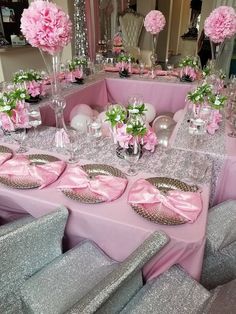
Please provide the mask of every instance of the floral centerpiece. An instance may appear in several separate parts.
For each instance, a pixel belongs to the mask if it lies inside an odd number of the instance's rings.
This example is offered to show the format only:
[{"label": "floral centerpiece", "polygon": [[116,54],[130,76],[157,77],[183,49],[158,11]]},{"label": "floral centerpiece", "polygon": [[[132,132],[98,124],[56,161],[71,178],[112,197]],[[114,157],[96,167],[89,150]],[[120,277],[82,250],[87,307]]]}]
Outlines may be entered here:
[{"label": "floral centerpiece", "polygon": [[150,57],[150,58],[152,65],[153,70],[157,61],[157,56],[156,52],[157,48],[157,37],[160,32],[164,29],[166,22],[164,15],[160,11],[156,10],[151,10],[146,16],[144,20],[144,26],[147,32],[148,32],[152,34],[152,53]]},{"label": "floral centerpiece", "polygon": [[119,70],[119,73],[121,77],[128,77],[131,72],[132,74],[132,62],[133,64],[135,62],[135,58],[134,58],[129,54],[122,53],[117,57],[116,62],[117,60],[116,66]]},{"label": "floral centerpiece", "polygon": [[211,66],[206,66],[202,71],[202,75],[204,80],[208,83],[212,85],[215,93],[219,93],[223,90],[225,82],[226,75],[221,68],[219,71],[215,71]]},{"label": "floral centerpiece", "polygon": [[129,105],[127,109],[123,106],[117,105],[112,106],[106,113],[106,121],[110,122],[113,129],[113,135],[115,143],[119,143],[120,147],[124,148],[128,148],[128,145],[135,145],[135,143],[140,143],[144,149],[149,150],[153,152],[157,143],[157,139],[156,135],[151,128],[148,128],[143,120],[138,118],[146,111],[145,104],[140,104],[139,106],[135,105]]},{"label": "floral centerpiece", "polygon": [[25,71],[21,70],[15,73],[12,80],[15,84],[21,84],[26,88],[28,93],[30,97],[27,101],[36,101],[40,100],[40,96],[44,96],[46,93],[46,88],[44,80],[45,78],[42,74],[37,71],[31,69],[27,71]]},{"label": "floral centerpiece", "polygon": [[1,127],[6,131],[13,131],[18,128],[23,128],[28,127],[28,116],[27,111],[25,107],[25,100],[29,98],[29,96],[26,89],[22,88],[16,88],[11,90],[0,93],[0,115]]},{"label": "floral centerpiece", "polygon": [[113,44],[112,51],[115,55],[119,55],[120,53],[124,51],[123,42],[122,34],[123,33],[119,32],[115,34],[113,38]]},{"label": "floral centerpiece", "polygon": [[[219,6],[218,8],[214,9],[211,13],[206,19],[204,25],[204,29],[205,35],[209,37],[211,45],[212,60],[215,60],[215,65],[218,69],[221,66],[218,63],[218,58],[222,53],[224,49],[224,44],[225,40],[233,37],[236,33],[236,13],[233,7],[227,6]],[[217,55],[216,57],[216,48],[213,44],[219,45]]]},{"label": "floral centerpiece", "polygon": [[205,82],[200,86],[198,86],[194,91],[187,93],[187,100],[191,103],[194,115],[194,119],[201,120],[205,124],[207,132],[213,135],[218,128],[219,128],[219,124],[222,120],[222,116],[219,111],[223,108],[227,99],[225,96],[215,92],[213,85],[209,84]]},{"label": "floral centerpiece", "polygon": [[181,81],[184,81],[191,82],[195,80],[196,80],[198,72],[198,63],[196,57],[192,57],[188,56],[184,58],[183,58],[179,64],[180,69],[181,67],[180,73],[180,77]]},{"label": "floral centerpiece", "polygon": [[74,82],[76,81],[77,83],[81,84],[83,83],[83,79],[84,71],[83,69],[87,66],[87,62],[86,58],[80,57],[74,57],[73,59],[68,62],[68,68],[69,72],[67,73],[65,78],[67,81]]},{"label": "floral centerpiece", "polygon": [[66,101],[61,94],[61,90],[58,83],[58,78],[59,68],[61,61],[61,56],[63,48],[71,41],[72,33],[72,24],[68,15],[57,5],[48,1],[38,0],[30,3],[29,7],[23,11],[21,19],[21,30],[27,41],[34,47],[39,48],[47,68],[52,77],[51,90],[52,88],[52,98],[50,105],[53,109],[55,113],[56,123],[56,132],[55,141],[57,147],[64,147],[66,143],[62,141],[57,141],[58,134],[63,135],[66,130],[64,119],[63,111],[66,105]]}]

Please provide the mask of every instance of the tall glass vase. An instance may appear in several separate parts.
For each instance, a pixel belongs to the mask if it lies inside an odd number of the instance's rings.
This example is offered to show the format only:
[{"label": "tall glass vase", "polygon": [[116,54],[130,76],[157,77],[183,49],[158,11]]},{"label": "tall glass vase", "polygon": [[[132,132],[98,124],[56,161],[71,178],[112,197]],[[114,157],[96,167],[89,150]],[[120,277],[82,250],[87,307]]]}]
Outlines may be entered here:
[{"label": "tall glass vase", "polygon": [[155,68],[155,66],[157,62],[157,46],[158,34],[154,34],[153,36],[152,34],[152,53],[150,57],[150,58],[152,69],[153,71]]},{"label": "tall glass vase", "polygon": [[60,67],[62,51],[59,52],[52,55],[47,53],[40,50],[42,56],[51,80],[51,92],[50,107],[53,109],[55,114],[56,128],[55,143],[57,148],[64,148],[66,143],[66,134],[67,128],[64,119],[64,109],[66,105],[66,99],[62,96],[61,92],[61,88],[59,80]]},{"label": "tall glass vase", "polygon": [[212,66],[215,71],[217,71],[222,70],[228,77],[230,65],[234,44],[234,38],[230,38],[232,39],[225,39],[222,43],[218,44],[216,44],[211,41],[210,40],[212,59]]}]

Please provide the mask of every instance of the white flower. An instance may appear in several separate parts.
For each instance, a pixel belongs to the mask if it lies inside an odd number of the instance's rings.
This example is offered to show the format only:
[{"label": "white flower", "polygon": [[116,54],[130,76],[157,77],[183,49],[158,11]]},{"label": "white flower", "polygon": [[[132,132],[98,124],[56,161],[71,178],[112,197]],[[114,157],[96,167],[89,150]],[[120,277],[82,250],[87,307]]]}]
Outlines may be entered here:
[{"label": "white flower", "polygon": [[2,107],[3,111],[9,111],[11,108],[11,106],[7,105]]},{"label": "white flower", "polygon": [[24,99],[26,97],[25,93],[21,93],[20,96],[20,98]]},{"label": "white flower", "polygon": [[135,113],[133,114],[139,113],[139,109],[135,108],[131,109],[129,109],[130,114],[131,113]]},{"label": "white flower", "polygon": [[121,120],[121,116],[118,114],[115,119],[116,122],[117,120],[117,122]]}]

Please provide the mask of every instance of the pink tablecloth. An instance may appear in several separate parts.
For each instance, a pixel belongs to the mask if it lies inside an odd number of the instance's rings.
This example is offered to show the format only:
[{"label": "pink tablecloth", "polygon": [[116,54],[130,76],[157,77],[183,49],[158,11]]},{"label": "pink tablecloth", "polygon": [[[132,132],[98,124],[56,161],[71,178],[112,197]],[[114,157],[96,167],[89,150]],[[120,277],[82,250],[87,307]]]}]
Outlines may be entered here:
[{"label": "pink tablecloth", "polygon": [[105,203],[93,205],[82,204],[67,198],[59,191],[56,188],[57,183],[54,183],[50,186],[41,190],[17,190],[0,187],[1,211],[24,212],[30,213],[32,216],[37,217],[51,211],[56,207],[62,204],[68,208],[70,213],[69,219],[66,228],[66,233],[69,243],[69,247],[73,247],[83,238],[93,239],[110,257],[118,261],[122,261],[138,247],[150,234],[156,230],[162,230],[166,232],[171,239],[170,243],[163,249],[161,253],[152,260],[144,269],[144,275],[146,279],[150,279],[160,274],[176,263],[180,264],[194,278],[199,279],[200,275],[203,257],[205,240],[205,232],[208,208],[209,196],[209,184],[204,184],[202,194],[203,202],[203,210],[197,220],[194,224],[187,223],[183,225],[175,226],[166,226],[153,223],[146,220],[133,211],[127,203],[128,192],[134,181],[139,177],[147,178],[151,175],[147,173],[142,173],[135,177],[129,178],[129,182],[125,193],[118,199],[110,203]]},{"label": "pink tablecloth", "polygon": [[[142,96],[144,101],[153,105],[156,109],[156,114],[167,112],[175,112],[180,109],[184,108],[186,95],[193,87],[192,83],[188,83],[160,82],[156,80],[144,80],[132,78],[127,79],[113,78],[108,77],[104,80],[104,75],[100,77],[94,78],[94,81],[86,82],[86,79],[84,85],[80,85],[76,88],[65,90],[63,93],[66,100],[66,107],[64,111],[64,115],[66,123],[70,122],[70,113],[74,106],[78,104],[87,104],[94,108],[99,109],[102,111],[108,102],[127,104],[128,97],[138,94]],[[42,123],[45,125],[55,125],[55,119],[53,111],[46,102],[41,107]]]},{"label": "pink tablecloth", "polygon": [[193,83],[186,83],[178,82],[180,83],[168,82],[160,82],[153,80],[140,80],[129,78],[130,79],[108,78],[106,80],[106,85],[109,102],[114,102],[127,103],[128,98],[133,95],[139,94],[143,98],[144,102],[154,105],[158,114],[166,112],[172,112],[174,113],[178,110],[184,108],[185,104],[185,99],[187,94],[193,87]]}]

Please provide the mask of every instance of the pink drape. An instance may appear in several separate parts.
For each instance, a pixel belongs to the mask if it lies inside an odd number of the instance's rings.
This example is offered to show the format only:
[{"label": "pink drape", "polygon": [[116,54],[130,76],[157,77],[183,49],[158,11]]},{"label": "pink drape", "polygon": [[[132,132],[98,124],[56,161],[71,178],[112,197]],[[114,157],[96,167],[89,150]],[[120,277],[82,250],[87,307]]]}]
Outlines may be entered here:
[{"label": "pink drape", "polygon": [[93,61],[95,60],[96,50],[98,42],[100,38],[100,34],[99,17],[99,5],[98,1],[94,1],[93,3],[93,7],[91,7],[91,5],[90,0],[86,0],[85,4],[86,12],[86,21],[88,33],[88,37],[89,55],[90,59]]}]

